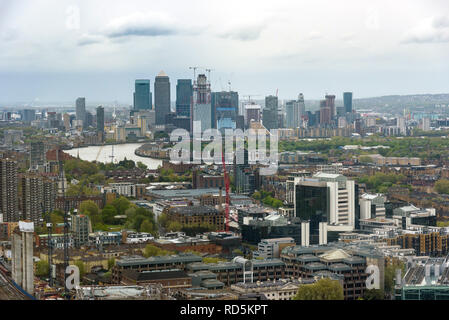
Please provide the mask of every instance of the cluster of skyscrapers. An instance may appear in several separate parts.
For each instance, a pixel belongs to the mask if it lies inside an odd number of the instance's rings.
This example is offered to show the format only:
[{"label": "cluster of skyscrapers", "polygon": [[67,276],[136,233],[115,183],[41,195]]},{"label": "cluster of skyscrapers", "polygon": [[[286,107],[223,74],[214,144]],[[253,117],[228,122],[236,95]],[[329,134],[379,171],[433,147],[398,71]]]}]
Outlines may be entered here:
[{"label": "cluster of skyscrapers", "polygon": [[[193,121],[201,121],[201,130],[212,128],[236,128],[238,125],[238,108],[239,104],[238,93],[233,91],[211,92],[211,85],[205,74],[200,74],[192,83],[192,79],[178,79],[176,86],[176,102],[174,111],[171,110],[170,79],[162,70],[155,78],[154,87],[154,107],[153,109],[152,93],[150,89],[150,79],[139,79],[135,81],[135,85],[133,113],[154,110],[155,124],[157,126],[174,127],[183,128],[189,131],[193,128]],[[243,124],[243,117],[240,122]]]},{"label": "cluster of skyscrapers", "polygon": [[343,123],[352,123],[354,119],[352,108],[352,92],[343,93],[343,107],[335,107],[335,95],[326,95],[324,100],[320,101],[320,109],[314,112],[305,110],[304,94],[300,93],[297,99],[287,101],[281,107],[277,95],[270,95],[265,97],[265,103],[263,107],[251,101],[245,102],[240,105],[238,92],[232,91],[226,91],[212,92],[210,81],[205,74],[198,74],[196,79],[178,79],[176,86],[176,101],[174,110],[171,109],[170,90],[170,79],[162,70],[155,78],[154,87],[154,106],[149,78],[135,80],[134,104],[132,112],[142,116],[142,112],[149,112],[149,117],[153,119],[155,126],[166,131],[176,128],[183,128],[189,131],[193,131],[193,123],[201,120],[201,131],[211,128],[221,130],[229,128],[234,129],[238,128],[242,129],[250,128],[253,121],[259,123],[269,130],[283,128],[305,128],[310,127],[336,128]]}]

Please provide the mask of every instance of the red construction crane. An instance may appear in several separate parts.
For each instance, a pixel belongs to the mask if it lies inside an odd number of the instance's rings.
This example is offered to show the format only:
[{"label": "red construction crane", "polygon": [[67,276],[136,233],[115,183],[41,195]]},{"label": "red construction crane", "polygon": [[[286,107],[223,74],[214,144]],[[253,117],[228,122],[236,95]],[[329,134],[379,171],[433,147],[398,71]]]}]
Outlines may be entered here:
[{"label": "red construction crane", "polygon": [[230,183],[229,182],[229,178],[227,173],[225,161],[224,152],[222,152],[222,161],[224,176],[225,187],[226,195],[225,214],[225,220],[226,218],[225,224],[226,222],[226,227],[225,231],[228,232],[229,232],[229,205],[230,201],[229,190]]}]

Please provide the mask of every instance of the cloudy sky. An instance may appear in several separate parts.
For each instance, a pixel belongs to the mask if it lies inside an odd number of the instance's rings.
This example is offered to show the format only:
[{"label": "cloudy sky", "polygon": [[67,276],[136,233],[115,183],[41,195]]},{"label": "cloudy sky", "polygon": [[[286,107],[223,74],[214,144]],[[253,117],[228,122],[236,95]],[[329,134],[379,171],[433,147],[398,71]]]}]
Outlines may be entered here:
[{"label": "cloudy sky", "polygon": [[117,101],[131,104],[134,78],[149,78],[153,82],[156,75],[162,69],[170,76],[174,101],[176,79],[194,77],[190,65],[211,68],[212,89],[218,91],[231,87],[242,95],[265,95],[279,93],[280,99],[295,98],[300,91],[309,99],[318,99],[328,92],[341,97],[342,91],[354,91],[354,98],[393,94],[432,93],[449,93],[449,3],[445,0],[375,0],[317,0],[311,1],[253,0],[201,0],[92,1],[0,0],[0,103],[43,101],[73,101],[79,96],[85,96],[87,101]]}]

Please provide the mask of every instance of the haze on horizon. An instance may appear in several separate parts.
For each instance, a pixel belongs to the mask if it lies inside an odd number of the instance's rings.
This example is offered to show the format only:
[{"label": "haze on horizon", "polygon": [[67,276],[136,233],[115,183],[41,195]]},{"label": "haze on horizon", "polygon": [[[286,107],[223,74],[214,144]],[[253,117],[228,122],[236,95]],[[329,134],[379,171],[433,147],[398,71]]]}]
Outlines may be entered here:
[{"label": "haze on horizon", "polygon": [[176,79],[194,77],[188,66],[211,67],[212,91],[227,90],[229,80],[232,88],[242,95],[261,95],[255,99],[278,92],[281,99],[295,98],[301,91],[307,99],[320,99],[327,93],[335,94],[340,100],[343,91],[354,91],[354,98],[399,94],[448,93],[447,78],[449,71],[449,7],[446,0],[410,1],[358,1],[354,0],[336,1],[329,0],[307,1],[204,1],[200,0],[178,1],[99,1],[0,0],[0,103],[43,101],[74,101],[79,96],[85,96],[87,101],[115,101],[131,104],[135,78],[149,78],[153,87],[154,77],[162,70],[169,74],[174,102]]}]

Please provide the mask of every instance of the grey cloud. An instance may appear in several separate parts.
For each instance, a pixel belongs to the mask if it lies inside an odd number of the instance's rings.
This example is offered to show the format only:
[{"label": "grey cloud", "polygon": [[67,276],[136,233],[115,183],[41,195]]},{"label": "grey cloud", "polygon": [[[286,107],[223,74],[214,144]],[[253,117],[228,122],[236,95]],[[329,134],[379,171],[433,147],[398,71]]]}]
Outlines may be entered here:
[{"label": "grey cloud", "polygon": [[447,32],[433,32],[435,33],[424,35],[415,35],[407,37],[402,43],[410,44],[413,43],[419,44],[428,43],[449,43],[449,33]]},{"label": "grey cloud", "polygon": [[247,26],[241,27],[237,27],[225,32],[218,34],[218,36],[222,38],[226,38],[243,41],[250,41],[257,40],[260,36],[261,33],[265,27],[266,26],[262,24],[258,24],[258,25]]},{"label": "grey cloud", "polygon": [[434,20],[432,24],[433,27],[438,29],[441,28],[448,28],[449,26],[449,16],[441,16],[435,19]]},{"label": "grey cloud", "polygon": [[106,37],[113,38],[133,36],[145,36],[149,37],[173,35],[180,33],[179,29],[175,25],[175,21],[164,14],[151,12],[149,13],[135,13],[131,15],[121,17],[110,21],[102,32]]},{"label": "grey cloud", "polygon": [[161,36],[172,35],[178,33],[177,30],[159,26],[125,26],[121,28],[107,33],[106,32],[106,36],[114,38],[115,37],[138,36]]},{"label": "grey cloud", "polygon": [[420,28],[416,28],[409,33],[402,42],[403,43],[408,44],[413,43],[417,44],[434,43],[449,43],[449,16],[441,16],[431,20],[431,23],[429,23],[425,26],[421,26]]},{"label": "grey cloud", "polygon": [[78,40],[77,44],[80,46],[91,45],[91,44],[102,43],[104,40],[102,36],[97,35],[83,34]]},{"label": "grey cloud", "polygon": [[0,35],[1,40],[6,42],[8,41],[12,41],[17,39],[18,37],[18,33],[16,29],[5,29]]}]

